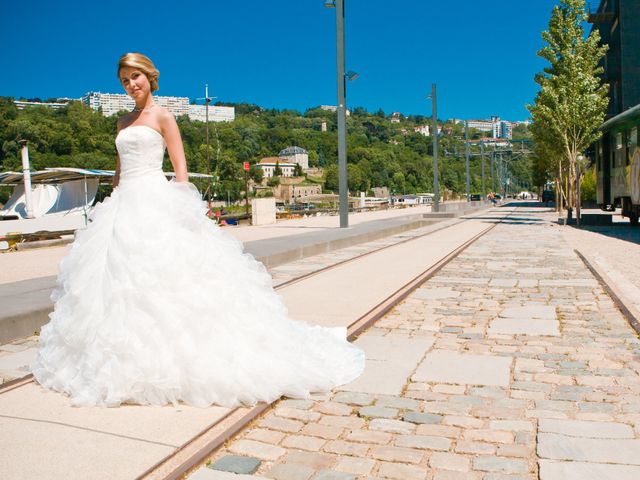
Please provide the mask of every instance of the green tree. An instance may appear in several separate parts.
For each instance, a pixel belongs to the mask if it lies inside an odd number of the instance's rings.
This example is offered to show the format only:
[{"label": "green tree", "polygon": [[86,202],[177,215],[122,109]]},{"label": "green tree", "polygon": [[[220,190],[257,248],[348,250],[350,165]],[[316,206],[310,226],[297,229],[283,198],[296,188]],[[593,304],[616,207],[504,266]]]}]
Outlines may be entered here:
[{"label": "green tree", "polygon": [[546,44],[537,54],[549,62],[549,66],[536,76],[536,82],[541,86],[534,105],[528,106],[534,121],[539,126],[533,130],[535,141],[546,143],[548,151],[561,153],[561,161],[566,164],[569,188],[566,196],[569,208],[575,206],[579,209],[579,201],[576,197],[576,165],[578,158],[586,148],[597,140],[601,134],[598,130],[604,119],[608,102],[607,94],[608,86],[602,83],[598,75],[604,71],[598,66],[608,47],[600,44],[600,35],[596,28],[585,38],[584,25],[587,18],[585,10],[585,0],[561,0],[559,5],[553,8],[549,25],[549,30],[542,33],[542,37]]},{"label": "green tree", "polygon": [[296,163],[294,168],[294,172],[293,175],[297,177],[304,176],[304,173],[302,168],[300,164]]},{"label": "green tree", "polygon": [[279,161],[276,161],[276,165],[275,166],[273,175],[274,177],[278,177],[282,176],[283,173],[281,168],[280,165]]}]

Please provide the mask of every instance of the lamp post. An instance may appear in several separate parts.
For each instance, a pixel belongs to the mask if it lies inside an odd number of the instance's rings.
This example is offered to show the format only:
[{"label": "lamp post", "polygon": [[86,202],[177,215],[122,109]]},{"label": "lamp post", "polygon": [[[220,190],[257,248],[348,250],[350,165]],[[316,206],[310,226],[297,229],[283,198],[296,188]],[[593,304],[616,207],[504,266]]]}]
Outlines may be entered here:
[{"label": "lamp post", "polygon": [[[337,55],[337,86],[338,96],[337,115],[338,137],[338,158],[339,192],[340,204],[339,206],[340,228],[348,228],[348,200],[347,165],[346,142],[346,83],[347,77],[345,74],[345,53],[344,30],[344,0],[325,0],[324,6],[328,8],[336,8],[336,33]],[[349,72],[349,80],[355,79],[357,75],[353,72]]]},{"label": "lamp post", "polygon": [[21,146],[21,156],[23,171],[23,179],[25,195],[25,200],[26,218],[34,218],[33,207],[32,194],[29,156],[28,149],[28,141],[22,138],[19,142]]},{"label": "lamp post", "polygon": [[439,202],[440,196],[439,191],[438,158],[438,141],[437,118],[437,109],[436,86],[435,82],[432,86],[432,93],[425,98],[432,100],[432,128],[433,150],[433,181],[434,199],[432,207],[433,212],[439,212]]},{"label": "lamp post", "polygon": [[211,173],[210,153],[209,130],[209,115],[208,117],[209,104],[214,97],[209,97],[208,92],[208,84],[205,84],[205,97],[196,99],[205,101],[205,117],[206,133],[207,165],[207,170],[209,177],[209,185],[207,190],[208,198],[208,207],[211,208],[212,172]]},{"label": "lamp post", "polygon": [[468,202],[470,199],[470,153],[469,138],[469,134],[468,121],[465,121],[465,152],[466,174],[466,198]]}]

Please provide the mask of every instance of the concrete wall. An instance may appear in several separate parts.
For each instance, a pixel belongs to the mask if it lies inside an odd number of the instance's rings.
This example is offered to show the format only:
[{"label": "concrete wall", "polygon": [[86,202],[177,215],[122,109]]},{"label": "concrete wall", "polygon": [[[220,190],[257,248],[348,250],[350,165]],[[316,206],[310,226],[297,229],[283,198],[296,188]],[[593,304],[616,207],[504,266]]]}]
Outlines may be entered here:
[{"label": "concrete wall", "polygon": [[251,222],[253,226],[272,224],[276,222],[276,214],[275,197],[268,197],[266,198],[256,198],[252,199],[252,220]]}]

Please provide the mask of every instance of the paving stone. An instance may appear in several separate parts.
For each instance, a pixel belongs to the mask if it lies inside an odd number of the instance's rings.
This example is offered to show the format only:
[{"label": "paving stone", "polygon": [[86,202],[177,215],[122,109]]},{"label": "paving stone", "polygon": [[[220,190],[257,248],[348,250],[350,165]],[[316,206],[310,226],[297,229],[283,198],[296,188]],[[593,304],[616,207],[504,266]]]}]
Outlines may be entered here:
[{"label": "paving stone", "polygon": [[291,464],[296,464],[308,467],[315,471],[332,468],[336,461],[335,457],[332,455],[321,453],[301,451],[288,451],[286,457],[284,457],[284,462]]},{"label": "paving stone", "polygon": [[353,407],[350,406],[343,403],[333,402],[322,402],[314,406],[315,410],[321,413],[329,415],[350,415],[353,411]]},{"label": "paving stone", "polygon": [[480,477],[478,473],[474,472],[461,472],[442,470],[435,470],[433,473],[433,480],[478,480]]},{"label": "paving stone", "polygon": [[629,425],[621,423],[603,422],[595,422],[567,420],[542,419],[539,423],[539,432],[563,434],[568,436],[609,439],[631,439],[635,437],[633,429]]},{"label": "paving stone", "polygon": [[381,444],[388,444],[394,436],[390,433],[382,432],[383,431],[360,430],[351,430],[345,438],[346,440],[351,441],[364,443]]},{"label": "paving stone", "polygon": [[626,465],[605,464],[588,462],[559,462],[547,460],[539,460],[540,474],[540,480],[636,480],[640,477],[640,467],[636,466]]},{"label": "paving stone", "polygon": [[359,416],[363,417],[384,418],[393,418],[397,417],[398,413],[397,409],[390,408],[376,405],[377,406],[371,406],[361,407],[359,410]]},{"label": "paving stone", "polygon": [[555,307],[547,305],[529,305],[527,306],[506,308],[499,313],[499,316],[503,318],[536,319],[545,320],[556,320],[557,316]]},{"label": "paving stone", "polygon": [[528,472],[528,465],[527,461],[508,458],[503,458],[495,456],[479,456],[473,460],[473,468],[477,470],[494,472],[511,473],[524,473]]},{"label": "paving stone", "polygon": [[546,336],[560,336],[560,325],[558,321],[552,320],[522,319],[524,318],[500,318],[490,322],[488,333],[490,335],[500,334],[513,335]]},{"label": "paving stone", "polygon": [[343,403],[362,406],[371,405],[374,401],[374,396],[365,393],[351,392],[339,392],[331,399],[335,402]]},{"label": "paving stone", "polygon": [[287,432],[295,433],[301,430],[304,425],[304,423],[296,420],[292,420],[283,418],[279,418],[274,416],[268,416],[259,421],[259,426],[265,428]]},{"label": "paving stone", "polygon": [[482,442],[475,442],[460,440],[458,440],[455,449],[456,453],[479,454],[486,455],[490,455],[494,454],[496,450],[496,446],[494,444]]},{"label": "paving stone", "polygon": [[411,297],[422,300],[436,300],[452,298],[456,298],[460,296],[460,292],[451,290],[450,288],[420,288],[411,294]]},{"label": "paving stone", "polygon": [[365,420],[361,418],[349,416],[339,416],[325,415],[320,419],[319,424],[322,425],[333,426],[343,428],[361,428],[365,425]]},{"label": "paving stone", "polygon": [[323,448],[324,451],[341,455],[348,455],[364,457],[367,453],[369,449],[369,445],[367,444],[351,442],[348,442],[340,440],[334,440],[327,442]]},{"label": "paving stone", "polygon": [[285,454],[286,450],[277,446],[251,440],[242,439],[232,443],[229,447],[229,450],[234,453],[241,455],[256,457],[263,460],[275,460]]},{"label": "paving stone", "polygon": [[424,455],[422,451],[416,449],[390,446],[376,446],[371,449],[370,456],[376,459],[395,462],[408,463],[412,463],[416,464],[420,463]]},{"label": "paving stone", "polygon": [[351,474],[360,475],[368,475],[373,468],[376,462],[371,459],[345,456],[339,459],[335,467],[335,470]]},{"label": "paving stone", "polygon": [[296,408],[282,407],[277,407],[274,412],[276,416],[297,420],[305,422],[315,422],[321,418],[321,414],[317,412],[302,410]]},{"label": "paving stone", "polygon": [[286,464],[276,464],[265,474],[267,478],[271,478],[277,480],[309,480],[314,473],[313,469],[302,465],[292,464],[284,463]]},{"label": "paving stone", "polygon": [[266,477],[253,475],[237,474],[229,472],[213,470],[203,467],[196,470],[194,473],[189,476],[189,480],[266,480]]},{"label": "paving stone", "polygon": [[597,463],[610,463],[634,465],[640,465],[640,440],[632,439],[596,439],[577,437],[573,437],[551,433],[539,433],[537,451],[539,457],[548,459],[559,460],[586,461]]},{"label": "paving stone", "polygon": [[534,424],[529,421],[507,420],[494,420],[489,422],[489,428],[495,430],[500,430],[525,431],[530,432],[534,431]]},{"label": "paving stone", "polygon": [[286,436],[282,432],[258,428],[253,428],[248,431],[243,438],[259,441],[265,443],[273,444],[277,444]]},{"label": "paving stone", "polygon": [[237,474],[252,474],[256,472],[262,462],[259,459],[251,457],[232,455],[226,455],[207,467],[214,470],[218,470],[236,473]]},{"label": "paving stone", "polygon": [[415,410],[419,408],[420,402],[410,398],[394,396],[378,395],[375,405],[401,409]]},{"label": "paving stone", "polygon": [[517,445],[499,444],[497,450],[497,455],[503,457],[513,457],[528,458],[531,454],[533,450],[533,446],[523,445]]},{"label": "paving stone", "polygon": [[428,381],[442,383],[481,385],[506,386],[509,384],[509,373],[511,362],[510,358],[499,357],[484,355],[463,354],[441,350],[437,350],[427,354],[412,377],[412,381]]},{"label": "paving stone", "polygon": [[328,441],[321,438],[311,436],[301,435],[292,435],[285,438],[281,443],[282,446],[288,448],[294,448],[303,450],[314,451],[319,451],[323,445]]},{"label": "paving stone", "polygon": [[304,426],[301,433],[326,439],[336,439],[342,434],[344,430],[342,427],[323,425],[311,423]]},{"label": "paving stone", "polygon": [[452,470],[462,472],[468,472],[470,469],[470,459],[467,457],[460,454],[436,452],[429,457],[429,466],[437,469]]},{"label": "paving stone", "polygon": [[431,450],[448,451],[452,443],[450,439],[438,436],[420,435],[398,435],[394,441],[395,445],[399,447],[406,447],[420,449]]},{"label": "paving stone", "polygon": [[403,433],[405,434],[414,432],[416,428],[414,424],[407,422],[398,420],[388,419],[373,419],[369,424],[369,429],[373,430],[377,430],[394,433]]},{"label": "paving stone", "polygon": [[335,471],[331,470],[322,470],[316,474],[313,478],[313,480],[356,480],[356,475],[348,473]]},{"label": "paving stone", "polygon": [[378,473],[378,475],[385,478],[389,478],[397,480],[425,480],[427,477],[427,470],[424,468],[419,466],[388,462],[381,462]]},{"label": "paving stone", "polygon": [[407,422],[418,424],[434,424],[441,423],[444,417],[440,415],[429,413],[417,412],[408,412],[403,415],[403,420]]}]

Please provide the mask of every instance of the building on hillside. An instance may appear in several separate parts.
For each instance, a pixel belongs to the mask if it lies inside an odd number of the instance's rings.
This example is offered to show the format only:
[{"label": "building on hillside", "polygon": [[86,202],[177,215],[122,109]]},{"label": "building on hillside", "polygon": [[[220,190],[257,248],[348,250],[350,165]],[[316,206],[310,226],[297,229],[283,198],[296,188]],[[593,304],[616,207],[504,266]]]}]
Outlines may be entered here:
[{"label": "building on hillside", "polygon": [[[88,92],[80,99],[84,104],[97,111],[101,111],[104,116],[110,116],[124,110],[130,111],[135,107],[135,103],[132,98],[125,94],[118,94],[95,92]],[[205,106],[201,105],[190,105],[188,97],[162,96],[154,96],[155,103],[166,108],[176,117],[187,115],[192,120],[205,121]],[[209,106],[209,120],[214,122],[225,121],[233,121],[235,117],[235,107]]]},{"label": "building on hillside", "polygon": [[309,185],[287,184],[281,184],[274,188],[274,195],[276,199],[288,203],[300,203],[309,201],[309,197],[316,196],[322,194],[322,188],[320,184]]},{"label": "building on hillside", "polygon": [[490,120],[468,120],[467,123],[469,128],[473,128],[485,132],[491,132],[492,137],[510,139],[512,138],[512,123],[507,121],[501,120],[500,117],[492,116]]},{"label": "building on hillside", "polygon": [[373,193],[374,197],[389,197],[390,195],[388,186],[384,186],[380,187],[372,187],[371,189]]},{"label": "building on hillside", "polygon": [[400,122],[402,118],[402,114],[399,112],[393,112],[391,116],[391,123],[400,123]]},{"label": "building on hillside", "polygon": [[278,157],[287,163],[299,164],[303,170],[309,170],[308,151],[298,146],[290,146],[280,151]]},{"label": "building on hillside", "polygon": [[[337,112],[337,106],[331,105],[320,105],[319,109],[320,108],[322,110],[334,112]],[[350,116],[350,110],[348,109],[346,109],[346,116]]]},{"label": "building on hillside", "polygon": [[[209,121],[218,122],[222,122],[227,121],[231,122],[235,120],[235,107],[210,105],[208,115]],[[193,120],[205,122],[206,120],[206,105],[189,105],[188,114],[190,119]]]},{"label": "building on hillside", "polygon": [[414,127],[414,132],[420,134],[424,136],[429,136],[430,134],[430,126],[428,125],[422,125]]},{"label": "building on hillside", "polygon": [[260,160],[257,166],[262,169],[264,178],[270,178],[274,176],[275,171],[277,164],[282,172],[282,177],[292,177],[294,173],[295,163],[283,162],[281,158],[277,157],[267,157]]},{"label": "building on hillside", "polygon": [[66,107],[70,101],[73,101],[74,99],[61,98],[56,102],[46,102],[34,101],[18,100],[14,100],[14,103],[17,109],[21,110],[25,108],[32,107],[36,107],[40,106],[53,109],[58,109]]}]

